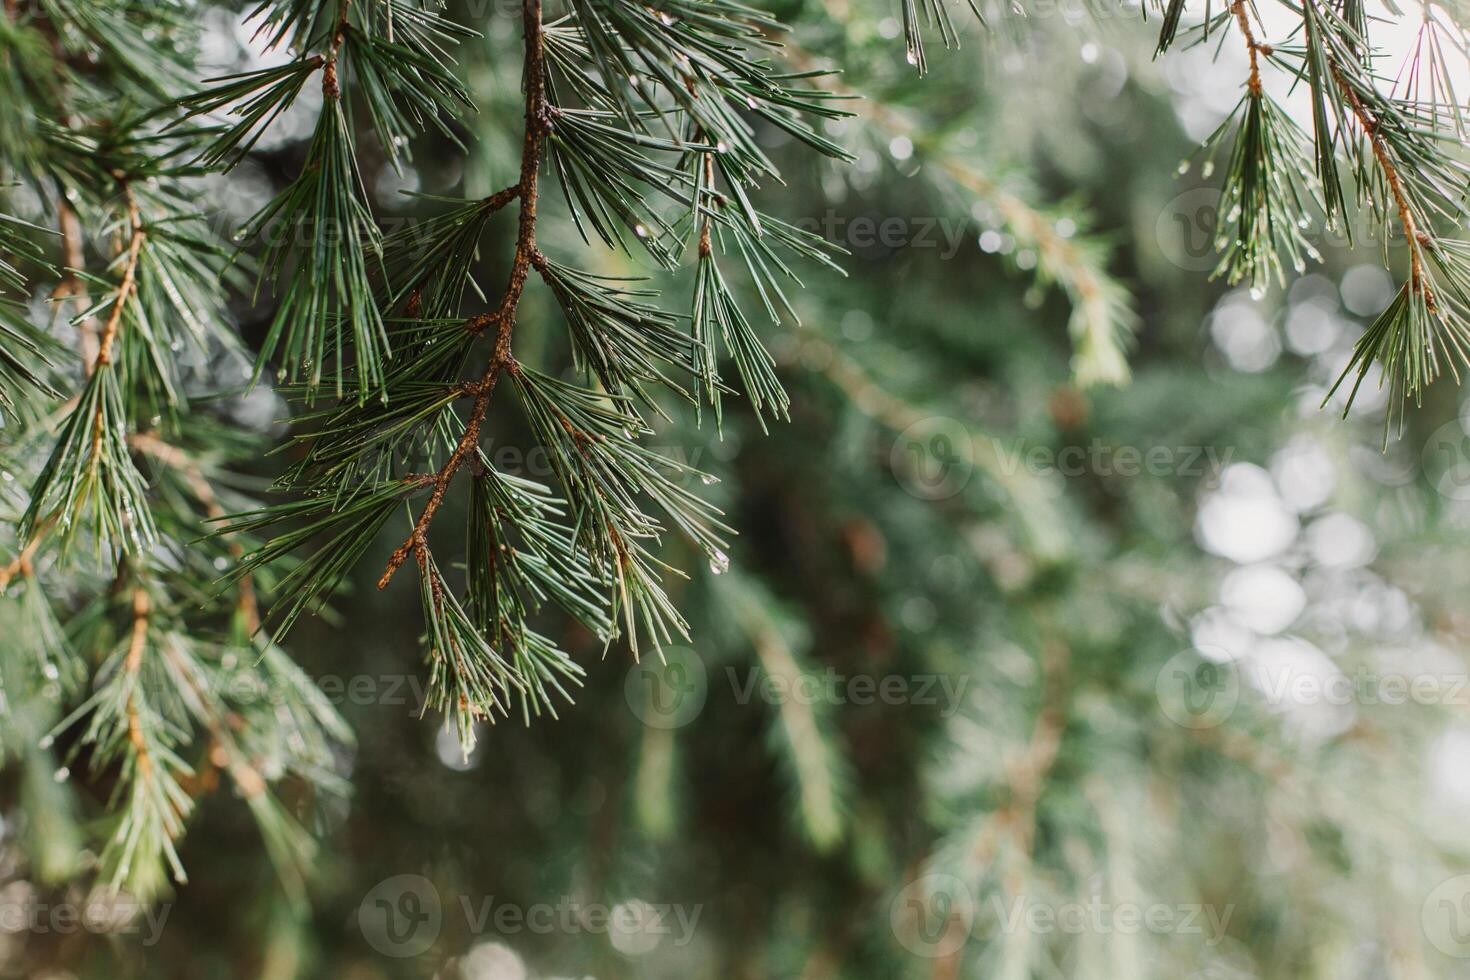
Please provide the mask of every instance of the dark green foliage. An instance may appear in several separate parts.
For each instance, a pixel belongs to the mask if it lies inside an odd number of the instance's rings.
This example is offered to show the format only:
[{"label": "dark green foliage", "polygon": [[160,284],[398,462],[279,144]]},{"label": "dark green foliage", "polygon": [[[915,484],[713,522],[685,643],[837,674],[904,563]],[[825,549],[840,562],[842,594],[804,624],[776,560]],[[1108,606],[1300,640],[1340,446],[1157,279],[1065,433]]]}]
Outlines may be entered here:
[{"label": "dark green foliage", "polygon": [[[724,0],[525,2],[519,13],[520,92],[471,91],[462,65],[492,34],[418,0],[264,0],[249,12],[256,52],[285,62],[205,79],[194,33],[201,16],[222,6],[182,0],[14,0],[0,18],[0,181],[6,194],[0,224],[0,447],[5,466],[0,634],[17,637],[0,663],[0,745],[24,774],[24,806],[66,816],[33,861],[54,882],[78,875],[152,899],[184,879],[181,845],[202,800],[223,783],[243,799],[289,892],[300,899],[314,851],[312,794],[340,788],[346,726],[276,642],[331,600],[389,534],[399,541],[376,581],[382,589],[411,561],[417,580],[427,710],[446,719],[467,757],[484,722],[557,713],[592,672],[586,650],[626,643],[634,657],[690,637],[688,605],[714,597],[768,679],[807,683],[820,674],[808,635],[772,588],[730,575],[714,586],[689,563],[726,573],[733,530],[702,471],[649,445],[710,404],[717,432],[792,418],[788,364],[821,364],[832,385],[810,392],[813,414],[858,412],[871,427],[908,432],[931,417],[871,382],[862,363],[797,319],[799,274],[833,272],[841,248],[798,225],[782,176],[808,190],[864,151],[851,133],[872,126],[938,200],[980,198],[1040,283],[1063,287],[1078,383],[1122,382],[1133,307],[1104,239],[946,150],[942,105],[928,134],[883,107],[862,107],[763,10]],[[1385,91],[1363,5],[1305,1],[1299,28],[1275,45],[1254,39],[1244,2],[1186,29],[1187,4],[1166,4],[1158,52],[1185,38],[1242,35],[1252,60],[1245,96],[1209,144],[1224,153],[1220,274],[1260,291],[1316,257],[1302,226],[1319,215],[1346,227],[1356,207],[1406,239],[1404,285],[1351,352],[1352,393],[1379,364],[1399,406],[1465,360],[1470,318],[1470,247],[1462,239],[1467,168],[1452,68],[1426,57],[1406,96]],[[784,706],[766,724],[805,841],[836,856],[879,818],[848,805],[865,773],[846,757],[833,711]],[[956,498],[1020,529],[1014,565],[1049,571],[1115,533],[1111,526],[1078,543],[1051,506],[1052,487],[1008,469],[975,428],[977,480]],[[428,216],[388,232],[375,212],[374,169],[464,153],[493,128],[519,147],[514,182],[481,198],[410,196],[402,207]],[[226,246],[213,232],[214,192],[232,168],[266,158],[279,187]],[[903,0],[898,9],[910,64],[926,72],[925,31],[955,46],[961,31],[946,0]],[[501,469],[485,445],[491,428],[545,451],[545,483]],[[263,155],[261,138],[303,107],[306,86],[320,86],[321,106],[304,147]],[[1260,88],[1260,70],[1308,88],[1314,117],[1306,133]],[[276,396],[290,433],[240,421],[250,400]],[[787,528],[811,522],[809,499],[757,515]],[[520,330],[522,295],[549,297],[553,319]],[[856,564],[878,565],[856,515],[846,530]],[[982,527],[946,530],[1003,567]],[[264,330],[237,329],[253,276]],[[970,421],[995,394],[933,405]],[[972,803],[962,774],[938,798],[960,814]],[[273,449],[274,481],[244,478]],[[934,344],[968,351],[983,328]],[[836,509],[862,516],[868,503],[855,493]],[[936,389],[969,382],[934,369]],[[1027,974],[1027,950],[1000,964]]]}]

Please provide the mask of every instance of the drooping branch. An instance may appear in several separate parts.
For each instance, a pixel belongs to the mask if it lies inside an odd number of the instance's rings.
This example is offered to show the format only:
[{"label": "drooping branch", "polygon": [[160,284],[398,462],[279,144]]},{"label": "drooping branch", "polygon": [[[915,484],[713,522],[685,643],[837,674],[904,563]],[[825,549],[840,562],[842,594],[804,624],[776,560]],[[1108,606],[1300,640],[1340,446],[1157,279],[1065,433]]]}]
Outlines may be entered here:
[{"label": "drooping branch", "polygon": [[511,272],[503,297],[494,311],[467,319],[465,328],[475,334],[494,329],[494,346],[480,379],[465,387],[474,397],[463,433],[444,464],[432,478],[432,490],[408,538],[391,555],[377,585],[384,589],[411,552],[422,568],[427,562],[427,533],[455,473],[478,451],[479,433],[501,372],[515,369],[511,341],[518,306],[529,271],[543,261],[536,247],[537,180],[544,141],[552,126],[552,111],[545,96],[545,71],[541,0],[525,0],[523,7],[525,58],[525,122],[519,182],[489,198],[486,205],[499,208],[515,197],[520,201],[518,227]]},{"label": "drooping branch", "polygon": [[1368,139],[1376,160],[1394,200],[1404,232],[1410,255],[1410,290],[1423,298],[1428,309],[1432,312],[1436,306],[1435,298],[1426,278],[1422,248],[1428,241],[1428,235],[1419,229],[1411,205],[1403,188],[1401,179],[1389,153],[1388,147],[1379,129],[1378,120],[1347,81],[1335,60],[1329,60],[1330,69],[1335,82],[1343,93],[1352,112]]}]

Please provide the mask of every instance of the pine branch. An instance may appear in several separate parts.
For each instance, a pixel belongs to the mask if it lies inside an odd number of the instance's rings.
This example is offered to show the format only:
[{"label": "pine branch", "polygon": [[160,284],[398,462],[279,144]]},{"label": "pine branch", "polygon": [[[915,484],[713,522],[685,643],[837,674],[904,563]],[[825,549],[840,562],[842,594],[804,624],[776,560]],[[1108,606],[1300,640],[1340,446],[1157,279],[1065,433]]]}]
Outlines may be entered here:
[{"label": "pine branch", "polygon": [[493,329],[494,349],[473,392],[474,398],[464,430],[448,459],[434,476],[431,494],[420,514],[409,537],[391,555],[377,585],[383,590],[412,551],[422,570],[428,561],[427,531],[454,475],[477,449],[479,432],[501,372],[517,370],[511,351],[511,338],[521,294],[533,263],[544,262],[537,251],[535,234],[539,168],[543,144],[553,125],[546,100],[544,47],[540,0],[525,0],[523,11],[525,62],[525,117],[520,175],[515,193],[520,209],[511,273],[502,299],[495,312],[470,318],[464,326],[472,335]]}]

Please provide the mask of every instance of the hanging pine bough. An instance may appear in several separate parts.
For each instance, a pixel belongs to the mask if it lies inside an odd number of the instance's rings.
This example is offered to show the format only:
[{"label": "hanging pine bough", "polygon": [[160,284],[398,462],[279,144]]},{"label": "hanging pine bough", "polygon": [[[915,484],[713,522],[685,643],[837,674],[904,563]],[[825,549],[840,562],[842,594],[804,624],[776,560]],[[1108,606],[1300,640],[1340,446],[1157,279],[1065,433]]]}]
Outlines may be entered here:
[{"label": "hanging pine bough", "polygon": [[[373,4],[262,7],[269,42],[292,44],[294,64],[228,79],[181,104],[192,114],[233,112],[242,117],[203,152],[204,161],[227,167],[301,91],[304,72],[322,72],[323,116],[298,181],[248,224],[247,239],[277,221],[300,232],[286,240],[315,242],[317,223],[348,230],[330,246],[296,254],[272,244],[265,271],[292,270],[261,358],[283,355],[291,393],[309,404],[323,388],[351,396],[299,414],[298,456],[274,487],[297,498],[237,516],[226,525],[230,533],[258,535],[280,523],[273,539],[248,552],[238,574],[254,574],[311,541],[322,546],[289,572],[276,635],[328,597],[405,502],[411,524],[380,578],[384,587],[410,559],[419,572],[432,706],[453,716],[466,753],[481,719],[553,710],[580,672],[568,655],[526,622],[548,597],[578,617],[606,642],[624,635],[635,653],[688,634],[668,591],[658,548],[670,531],[686,537],[723,569],[729,533],[717,510],[689,488],[701,475],[643,445],[660,388],[687,396],[692,380],[718,407],[720,352],[729,351],[754,406],[784,415],[786,400],[768,356],[716,265],[716,242],[748,270],[773,321],[791,312],[779,279],[796,280],[787,256],[826,260],[824,243],[756,210],[752,192],[778,171],[756,142],[753,118],[778,126],[824,154],[844,156],[810,124],[846,115],[838,99],[775,67],[777,22],[737,3],[674,4],[659,10],[620,2],[581,4],[548,26],[535,2],[524,11],[524,131],[519,181],[483,200],[448,202],[445,213],[380,241],[368,233],[344,106],[357,84],[383,145],[398,147],[419,127],[469,105],[444,65],[444,44],[465,35],[416,7],[392,3],[397,41],[388,41]],[[661,267],[674,269],[692,244],[700,257],[692,325],[652,304],[658,294],[647,285],[596,275],[541,250],[536,234],[543,169],[555,179],[585,242],[644,251]],[[582,383],[562,380],[520,363],[512,348],[522,291],[532,277],[543,282],[562,309]],[[560,493],[497,472],[480,449],[480,431],[497,391],[508,408],[516,404],[548,456]],[[519,213],[510,281],[489,313],[462,310],[483,233],[497,213],[514,205]],[[468,573],[463,583],[430,547],[430,530],[462,470],[471,488]],[[436,98],[404,100],[416,72],[423,72]]]},{"label": "hanging pine bough", "polygon": [[[304,612],[320,610],[385,530],[401,537],[379,579],[383,588],[412,560],[422,600],[430,707],[450,718],[467,753],[482,720],[555,711],[579,683],[583,668],[530,621],[553,605],[604,641],[625,638],[635,654],[686,634],[661,546],[677,535],[723,572],[731,529],[695,489],[701,474],[645,445],[664,390],[710,408],[718,427],[729,395],[744,395],[762,424],[786,417],[790,403],[749,311],[792,325],[796,266],[836,268],[831,244],[761,209],[758,188],[780,177],[756,134],[775,129],[820,157],[850,157],[822,124],[852,114],[850,96],[779,40],[783,26],[766,13],[728,0],[570,0],[552,10],[524,0],[521,159],[516,182],[479,200],[420,199],[439,214],[387,235],[372,212],[359,155],[370,145],[397,169],[426,131],[458,145],[475,110],[452,54],[476,33],[417,0],[263,0],[250,13],[257,46],[283,63],[202,80],[194,27],[207,4],[185,0],[7,0],[0,18],[0,184],[14,217],[0,215],[0,438],[6,556],[0,567],[0,666],[0,749],[24,774],[21,805],[102,814],[98,866],[85,868],[80,830],[36,848],[40,877],[61,881],[83,871],[146,898],[183,879],[179,844],[200,799],[225,782],[244,798],[283,880],[298,895],[313,846],[299,790],[331,786],[346,727],[276,643]],[[1463,9],[1431,4],[1425,55],[1386,93],[1360,5],[1304,0],[1291,36],[1265,43],[1244,0],[1187,29],[1185,0],[1170,0],[1157,49],[1229,30],[1243,36],[1251,67],[1235,117],[1209,141],[1225,155],[1221,275],[1259,290],[1315,256],[1304,230],[1317,212],[1346,229],[1354,204],[1404,236],[1407,273],[1397,298],[1364,335],[1345,374],[1356,388],[1380,362],[1400,404],[1464,358],[1470,294],[1470,244],[1449,235],[1464,219],[1464,125],[1440,40],[1464,52]],[[1064,242],[1051,219],[966,165],[939,168],[961,191],[992,200],[1018,239],[1036,245],[1039,275],[1070,295],[1079,379],[1121,382],[1131,310],[1097,248]],[[203,179],[242,162],[311,86],[322,96],[312,135],[293,179],[225,244],[209,228]],[[842,834],[845,766],[822,749],[823,720],[792,710],[774,733],[800,771],[801,807],[815,844],[828,847]],[[267,446],[237,419],[241,385],[271,369],[297,411],[286,464],[264,503],[237,474]],[[546,195],[558,196],[586,248],[645,252],[659,268],[693,270],[685,315],[660,305],[655,284],[593,273],[589,258],[537,234]],[[520,361],[515,344],[523,290],[537,279],[565,319],[578,380]],[[518,415],[548,452],[553,487],[498,471],[481,442],[491,408]],[[772,677],[804,673],[794,631],[755,615],[735,584],[731,601]],[[251,271],[273,315],[252,364],[242,352],[224,300]],[[959,29],[945,0],[902,1],[907,61],[925,71],[924,29],[957,44]],[[499,290],[475,282],[482,242],[501,212],[517,211],[509,277]],[[1308,87],[1314,112],[1308,134],[1264,92],[1264,66]],[[443,528],[446,499],[466,495],[465,527]],[[464,573],[434,550],[464,540]],[[879,108],[862,110],[880,127],[903,128]],[[69,789],[73,766],[90,776],[85,793]]]},{"label": "hanging pine bough", "polygon": [[[1284,265],[1299,273],[1316,252],[1301,232],[1319,217],[1351,236],[1353,220],[1342,168],[1346,162],[1355,202],[1387,240],[1401,233],[1408,267],[1397,296],[1364,333],[1324,404],[1351,378],[1343,409],[1345,415],[1373,366],[1380,367],[1391,398],[1384,439],[1409,398],[1418,403],[1427,387],[1447,369],[1457,378],[1470,350],[1470,266],[1464,234],[1470,166],[1466,159],[1463,108],[1454,92],[1454,66],[1443,56],[1443,42],[1462,54],[1470,50],[1465,8],[1452,4],[1427,4],[1417,46],[1386,93],[1363,5],[1306,0],[1299,6],[1287,5],[1298,17],[1292,36],[1274,44],[1258,39],[1254,6],[1238,0],[1189,32],[1200,42],[1233,24],[1250,56],[1246,92],[1234,115],[1209,141],[1218,145],[1232,128],[1235,134],[1224,177],[1223,216],[1217,247],[1224,253],[1218,272],[1233,283],[1246,279],[1258,296],[1272,277],[1284,283]],[[1280,69],[1287,81],[1307,87],[1313,112],[1310,140],[1263,91],[1263,64]],[[1172,45],[1185,0],[1173,0],[1167,11],[1159,51]]]}]

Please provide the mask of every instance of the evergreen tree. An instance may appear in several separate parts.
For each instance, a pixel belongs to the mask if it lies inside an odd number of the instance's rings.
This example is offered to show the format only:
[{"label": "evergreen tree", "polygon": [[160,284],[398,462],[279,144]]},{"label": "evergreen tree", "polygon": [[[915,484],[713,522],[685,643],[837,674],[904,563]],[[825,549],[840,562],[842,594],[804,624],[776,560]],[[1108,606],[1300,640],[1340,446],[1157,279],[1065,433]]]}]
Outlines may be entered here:
[{"label": "evergreen tree", "polygon": [[[503,17],[404,0],[267,0],[246,14],[257,65],[211,78],[200,53],[201,2],[12,0],[3,19],[5,216],[0,221],[0,412],[4,412],[3,743],[27,876],[160,902],[186,880],[183,843],[202,802],[226,785],[256,824],[292,912],[269,930],[300,943],[318,831],[340,820],[353,729],[283,644],[336,601],[359,623],[380,600],[340,593],[356,572],[381,591],[408,569],[417,579],[425,710],[452,729],[459,765],[523,751],[548,732],[593,743],[577,764],[605,772],[632,732],[635,854],[702,895],[784,881],[782,906],[768,919],[721,915],[706,971],[803,975],[1144,975],[1236,967],[1182,935],[1081,940],[981,924],[990,897],[1085,903],[1100,875],[1114,901],[1218,906],[1219,873],[1175,836],[1198,823],[1218,842],[1268,820],[1308,850],[1313,885],[1254,891],[1253,913],[1284,933],[1253,965],[1263,976],[1325,972],[1371,905],[1316,909],[1338,878],[1378,898],[1395,924],[1380,956],[1405,972],[1421,886],[1452,867],[1411,813],[1355,814],[1340,788],[1368,758],[1279,736],[1282,722],[1246,706],[1225,725],[1179,726],[1158,680],[1177,645],[1155,608],[1172,559],[1140,560],[1188,515],[1177,485],[1123,517],[1108,485],[1066,494],[1011,459],[976,420],[998,417],[970,377],[1006,378],[1012,440],[1080,440],[1090,397],[1124,444],[1221,446],[1259,404],[1206,406],[1191,420],[1149,418],[1150,406],[1179,404],[1169,380],[1088,396],[1006,372],[1050,361],[1046,337],[1020,354],[957,329],[952,284],[928,283],[929,310],[886,302],[872,282],[829,285],[850,258],[801,223],[801,193],[880,147],[924,166],[912,194],[936,212],[979,215],[1038,288],[1062,287],[1075,385],[1124,384],[1138,309],[1109,244],[1077,209],[1039,206],[1040,191],[993,177],[946,126],[964,63],[924,50],[925,31],[953,46],[965,24],[942,4],[897,10],[904,43],[865,47],[835,18],[724,2],[524,1],[513,39],[490,31]],[[1403,244],[1379,255],[1403,280],[1320,395],[1346,407],[1375,370],[1391,389],[1384,425],[1464,357],[1470,254],[1465,242],[1463,124],[1455,83],[1466,30],[1460,7],[1431,5],[1404,72],[1387,75],[1361,5],[1304,2],[1278,38],[1243,1],[1187,27],[1183,0],[1169,2],[1156,49],[1236,42],[1248,58],[1240,106],[1205,146],[1222,191],[1218,275],[1259,295],[1321,258],[1308,228],[1370,231]],[[709,684],[747,656],[762,683],[819,682],[812,630],[830,630],[863,654],[844,669],[873,671],[897,649],[908,676],[969,677],[982,687],[952,716],[907,718],[785,698],[764,713],[771,749],[737,756],[753,786],[785,786],[797,834],[762,853],[763,826],[740,828],[737,858],[703,874],[655,855],[678,842],[680,769],[712,772],[750,722],[749,705],[710,704],[700,724],[728,732],[692,746],[617,692],[628,655],[667,685],[694,645]],[[440,166],[449,154],[510,181],[385,206],[369,175]],[[282,179],[254,214],[222,234],[216,195],[264,160]],[[1027,50],[1044,31],[1005,7],[972,11],[995,35],[970,47]],[[1311,128],[1301,128],[1268,92],[1272,72],[1310,95]],[[525,474],[496,460],[499,439],[544,451],[542,472]],[[689,461],[722,445],[745,450],[722,485]],[[770,524],[784,531],[732,564],[734,531]],[[880,336],[831,322],[841,307],[891,316]],[[910,495],[862,479],[873,444]],[[1290,922],[1301,899],[1331,937],[1311,942]],[[696,806],[697,847],[731,828]],[[283,126],[308,116],[305,142],[270,151]],[[881,582],[955,581],[984,587],[878,590]],[[751,804],[739,791],[695,787],[694,800]],[[881,98],[864,101],[832,64],[871,81]],[[788,879],[781,862],[818,861],[826,875]],[[611,709],[625,723],[607,750],[594,747]],[[895,621],[917,636],[898,645],[881,635]],[[591,680],[595,705],[565,706]],[[979,662],[961,643],[1006,651]],[[825,277],[810,299],[797,275]],[[521,841],[531,828],[497,817]]]}]

